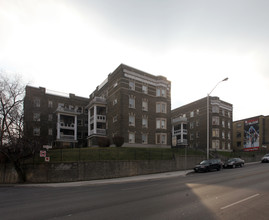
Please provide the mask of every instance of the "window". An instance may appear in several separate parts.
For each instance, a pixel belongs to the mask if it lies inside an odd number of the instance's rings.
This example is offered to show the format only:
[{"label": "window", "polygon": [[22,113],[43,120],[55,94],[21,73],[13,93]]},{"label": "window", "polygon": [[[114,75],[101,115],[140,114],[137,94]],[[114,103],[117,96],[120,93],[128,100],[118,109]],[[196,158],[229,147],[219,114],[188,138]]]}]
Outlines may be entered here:
[{"label": "window", "polygon": [[232,112],[228,111],[228,117],[231,118],[231,113]]},{"label": "window", "polygon": [[212,125],[219,125],[219,117],[215,116],[213,116],[212,119]]},{"label": "window", "polygon": [[156,136],[156,144],[166,144],[167,142],[167,135],[162,133],[157,133]]},{"label": "window", "polygon": [[190,129],[193,129],[194,127],[194,122],[190,122]]},{"label": "window", "polygon": [[159,129],[166,129],[166,119],[156,119],[156,128]]},{"label": "window", "polygon": [[52,128],[49,128],[48,131],[48,135],[52,136],[53,135],[53,131]]},{"label": "window", "polygon": [[148,87],[146,85],[142,85],[142,91],[144,94],[148,94]]},{"label": "window", "polygon": [[53,107],[53,103],[50,99],[48,102],[48,107],[51,108]]},{"label": "window", "polygon": [[129,143],[135,143],[135,133],[131,132],[129,134]]},{"label": "window", "polygon": [[196,132],[196,138],[200,138],[200,133],[198,132]]},{"label": "window", "polygon": [[133,97],[129,97],[129,108],[135,108],[135,98]]},{"label": "window", "polygon": [[88,120],[86,118],[84,125],[87,126],[88,126]]},{"label": "window", "polygon": [[194,140],[194,134],[192,133],[190,133],[190,140]]},{"label": "window", "polygon": [[148,135],[146,134],[142,134],[142,144],[147,144],[148,142]]},{"label": "window", "polygon": [[222,109],[222,115],[225,116],[225,111],[226,110]]},{"label": "window", "polygon": [[222,142],[222,149],[225,149],[225,142]]},{"label": "window", "polygon": [[40,98],[34,98],[34,107],[40,107]]},{"label": "window", "polygon": [[238,137],[236,138],[241,138],[241,132],[237,132],[236,136]]},{"label": "window", "polygon": [[222,131],[222,138],[225,139],[225,133],[226,132]]},{"label": "window", "polygon": [[163,102],[160,102],[156,103],[156,113],[167,113],[167,104]]},{"label": "window", "polygon": [[222,120],[222,127],[225,128],[225,122],[226,121]]},{"label": "window", "polygon": [[231,128],[231,124],[232,123],[228,122],[228,128]]},{"label": "window", "polygon": [[38,121],[40,121],[40,113],[34,113],[33,116],[33,120],[37,122]]},{"label": "window", "polygon": [[48,121],[52,121],[53,120],[53,116],[54,115],[50,114],[48,116]]},{"label": "window", "polygon": [[33,129],[33,135],[36,136],[40,136],[40,128],[36,127]]},{"label": "window", "polygon": [[133,115],[129,115],[129,126],[135,126],[135,116]]},{"label": "window", "polygon": [[131,90],[135,90],[135,82],[131,81],[129,81],[129,89]]},{"label": "window", "polygon": [[227,135],[227,136],[229,140],[231,139],[231,135],[229,131]]},{"label": "window", "polygon": [[219,106],[213,105],[212,106],[212,112],[215,113],[219,113]]},{"label": "window", "polygon": [[113,123],[117,122],[117,116],[114,116],[113,119]]},{"label": "window", "polygon": [[77,121],[77,125],[80,126],[84,125],[83,124],[83,120],[82,119],[78,119]]},{"label": "window", "polygon": [[148,111],[148,101],[147,100],[143,100],[142,103],[142,110],[144,111]]},{"label": "window", "polygon": [[241,123],[237,123],[236,127],[237,125],[237,129],[238,128],[242,127],[242,124]]},{"label": "window", "polygon": [[143,128],[147,128],[148,126],[148,119],[145,117],[143,117],[142,120],[142,126]]},{"label": "window", "polygon": [[117,104],[117,99],[114,99],[113,102],[113,106]]},{"label": "window", "polygon": [[219,145],[219,140],[212,140],[212,148],[215,149],[219,149],[220,145],[219,147],[220,143]]},{"label": "window", "polygon": [[166,97],[166,89],[164,88],[157,88],[156,91],[156,96],[159,97]]},{"label": "window", "polygon": [[196,120],[196,126],[198,127],[200,124],[199,120]]},{"label": "window", "polygon": [[191,111],[190,113],[190,117],[194,117],[194,111]]},{"label": "window", "polygon": [[77,112],[79,113],[83,113],[83,108],[81,107],[77,107]]},{"label": "window", "polygon": [[212,137],[219,137],[219,129],[212,129]]},{"label": "window", "polygon": [[200,113],[199,109],[197,109],[196,112],[197,115],[201,114]]}]

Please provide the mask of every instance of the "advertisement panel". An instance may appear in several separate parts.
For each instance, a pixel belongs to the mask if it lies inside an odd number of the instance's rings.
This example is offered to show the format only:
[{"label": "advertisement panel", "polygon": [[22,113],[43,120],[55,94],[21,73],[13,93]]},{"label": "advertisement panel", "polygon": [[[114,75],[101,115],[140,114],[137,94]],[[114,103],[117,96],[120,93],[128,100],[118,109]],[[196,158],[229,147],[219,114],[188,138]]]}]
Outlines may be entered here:
[{"label": "advertisement panel", "polygon": [[253,119],[250,119],[245,121],[244,126],[244,151],[254,151],[259,150],[259,119],[257,118]]}]

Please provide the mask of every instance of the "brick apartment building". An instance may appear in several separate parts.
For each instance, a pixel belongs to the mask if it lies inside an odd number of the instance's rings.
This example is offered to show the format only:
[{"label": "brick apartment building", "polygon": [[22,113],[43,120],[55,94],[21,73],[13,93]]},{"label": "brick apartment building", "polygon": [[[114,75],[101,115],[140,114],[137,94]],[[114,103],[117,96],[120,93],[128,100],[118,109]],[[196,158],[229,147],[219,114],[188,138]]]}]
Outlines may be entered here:
[{"label": "brick apartment building", "polygon": [[[172,144],[175,146],[189,145],[192,148],[198,148],[206,150],[207,146],[207,97],[201,99],[180,107],[175,109],[171,111],[172,131]],[[217,150],[228,151],[232,150],[232,120],[233,108],[232,104],[225,102],[221,100],[217,97],[213,97],[209,96],[209,150]]]},{"label": "brick apartment building", "polygon": [[268,149],[269,147],[269,116],[265,116],[261,115],[256,117],[248,118],[244,119],[233,122],[233,146],[235,150],[254,151],[264,148]]},{"label": "brick apartment building", "polygon": [[90,102],[88,106],[89,111],[88,146],[96,145],[96,137],[105,135],[111,138],[116,135],[124,136],[125,145],[132,146],[153,146],[170,147],[171,143],[171,124],[170,120],[171,114],[171,82],[162,76],[155,76],[123,64],[121,64],[113,73],[109,74],[103,83],[97,87],[95,91],[90,96]]},{"label": "brick apartment building", "polygon": [[41,87],[37,88],[29,86],[26,86],[26,93],[24,101],[24,130],[26,137],[36,139],[41,145],[48,145],[60,147],[78,147],[85,146],[87,142],[88,116],[87,106],[89,102],[88,98],[79,97],[73,94],[56,93]]},{"label": "brick apartment building", "polygon": [[36,88],[27,86],[24,104],[25,120],[25,134],[40,141],[40,145],[49,145],[63,147],[72,147],[93,146],[97,144],[97,137],[107,136],[111,139],[113,136],[118,135],[124,137],[125,145],[132,146],[141,146],[149,147],[154,146],[167,147],[171,147],[171,82],[162,76],[155,76],[133,68],[123,64],[121,64],[113,73],[109,74],[102,84],[98,86],[89,98],[78,97],[73,94],[64,95],[49,91],[42,87]]}]

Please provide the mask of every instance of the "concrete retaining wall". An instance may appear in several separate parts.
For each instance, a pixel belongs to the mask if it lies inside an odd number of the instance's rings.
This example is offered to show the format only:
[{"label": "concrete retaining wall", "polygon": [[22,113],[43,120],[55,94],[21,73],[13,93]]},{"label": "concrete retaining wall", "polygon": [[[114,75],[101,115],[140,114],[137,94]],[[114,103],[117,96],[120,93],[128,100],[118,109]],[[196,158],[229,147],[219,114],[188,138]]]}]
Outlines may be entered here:
[{"label": "concrete retaining wall", "polygon": [[[27,183],[63,182],[78,181],[91,180],[122,177],[139,175],[156,173],[174,171],[179,170],[190,169],[204,158],[200,157],[188,157],[185,163],[185,157],[177,157],[173,160],[158,160],[136,161],[101,161],[81,162],[59,163],[52,163],[30,164],[25,165]],[[18,183],[18,177],[16,172],[10,164],[0,166],[0,183]]]},{"label": "concrete retaining wall", "polygon": [[[188,169],[192,169],[197,164],[202,161],[205,157],[197,156],[188,156],[187,159],[183,156],[178,156],[172,160],[160,160],[126,161],[102,161],[59,163],[51,163],[29,164],[25,165],[26,176],[27,182],[32,183],[64,182],[102,179],[123,177],[156,173],[157,173]],[[0,167],[0,183],[18,183],[18,178],[17,173],[11,164],[2,164]],[[250,158],[241,158],[248,162],[259,161],[261,158],[252,157]]]}]

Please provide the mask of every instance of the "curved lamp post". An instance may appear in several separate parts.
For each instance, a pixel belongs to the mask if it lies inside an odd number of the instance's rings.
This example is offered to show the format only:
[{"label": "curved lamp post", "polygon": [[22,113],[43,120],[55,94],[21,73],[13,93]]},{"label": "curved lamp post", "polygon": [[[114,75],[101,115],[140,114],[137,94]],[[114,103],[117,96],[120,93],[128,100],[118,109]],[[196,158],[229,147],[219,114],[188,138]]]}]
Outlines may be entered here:
[{"label": "curved lamp post", "polygon": [[217,83],[215,87],[211,90],[211,92],[207,94],[207,159],[209,159],[209,97],[210,95],[214,90],[221,82],[229,80],[228,79],[228,77],[224,79]]}]

